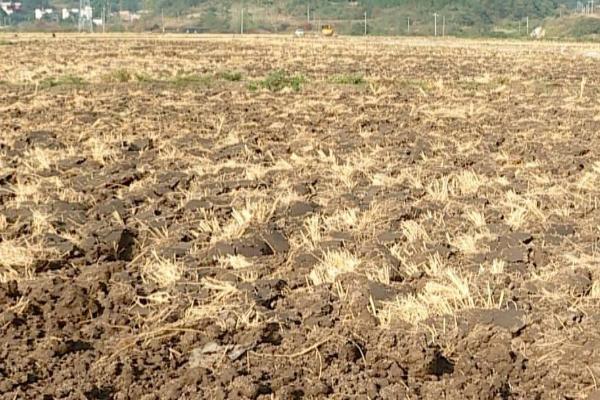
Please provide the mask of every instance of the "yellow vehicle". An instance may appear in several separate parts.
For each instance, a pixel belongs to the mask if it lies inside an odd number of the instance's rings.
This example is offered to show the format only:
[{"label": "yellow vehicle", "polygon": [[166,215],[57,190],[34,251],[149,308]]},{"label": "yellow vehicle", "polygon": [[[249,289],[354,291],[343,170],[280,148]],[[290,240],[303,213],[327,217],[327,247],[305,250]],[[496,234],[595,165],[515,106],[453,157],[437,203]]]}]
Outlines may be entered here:
[{"label": "yellow vehicle", "polygon": [[326,24],[321,26],[321,32],[323,36],[330,37],[334,35],[335,31],[332,25]]}]

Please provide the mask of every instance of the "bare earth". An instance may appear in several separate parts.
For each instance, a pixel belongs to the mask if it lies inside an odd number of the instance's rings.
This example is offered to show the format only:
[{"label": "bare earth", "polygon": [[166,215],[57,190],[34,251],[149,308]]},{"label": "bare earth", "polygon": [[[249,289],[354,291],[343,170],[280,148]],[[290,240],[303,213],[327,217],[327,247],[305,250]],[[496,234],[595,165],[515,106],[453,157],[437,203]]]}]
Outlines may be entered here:
[{"label": "bare earth", "polygon": [[598,255],[600,174],[600,93],[596,45],[487,41],[264,37],[3,35],[0,40],[0,399],[584,399],[600,385],[600,259]]}]

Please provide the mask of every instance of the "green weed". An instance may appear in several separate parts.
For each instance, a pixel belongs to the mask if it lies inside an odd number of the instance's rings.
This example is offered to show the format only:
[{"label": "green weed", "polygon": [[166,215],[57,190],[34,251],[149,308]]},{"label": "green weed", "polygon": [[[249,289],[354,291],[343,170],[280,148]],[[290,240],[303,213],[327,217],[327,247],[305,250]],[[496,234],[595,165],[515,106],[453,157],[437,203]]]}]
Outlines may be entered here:
[{"label": "green weed", "polygon": [[151,82],[155,80],[149,75],[143,72],[139,72],[141,73],[135,73],[135,79],[139,82]]},{"label": "green weed", "polygon": [[106,77],[106,79],[110,82],[117,82],[122,83],[132,81],[133,77],[132,73],[125,69],[116,69],[118,70],[111,71]]},{"label": "green weed", "polygon": [[207,75],[191,74],[178,73],[172,78],[171,82],[178,86],[182,85],[195,84],[205,84],[211,81],[212,77]]},{"label": "green weed", "polygon": [[234,82],[241,81],[242,79],[242,73],[235,71],[225,71],[218,74],[219,78],[223,79],[224,80]]},{"label": "green weed", "polygon": [[262,87],[274,92],[280,91],[288,87],[295,91],[299,91],[306,80],[303,75],[296,74],[298,75],[291,76],[286,72],[282,70],[279,70],[272,72],[263,79],[260,83]]}]

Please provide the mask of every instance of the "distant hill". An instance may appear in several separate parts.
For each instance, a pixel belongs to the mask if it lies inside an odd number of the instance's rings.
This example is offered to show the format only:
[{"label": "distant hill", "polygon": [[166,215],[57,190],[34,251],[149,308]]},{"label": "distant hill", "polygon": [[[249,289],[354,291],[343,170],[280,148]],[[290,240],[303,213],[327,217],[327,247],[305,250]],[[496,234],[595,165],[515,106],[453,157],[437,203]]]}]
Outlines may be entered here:
[{"label": "distant hill", "polygon": [[[99,17],[102,9],[139,11],[146,10],[145,17],[134,26],[123,28],[139,30],[155,28],[162,24],[162,13],[167,30],[206,32],[236,32],[240,30],[242,10],[244,14],[245,32],[289,32],[300,26],[309,30],[324,22],[332,23],[340,34],[364,34],[364,17],[366,11],[368,33],[376,35],[432,35],[434,31],[434,13],[438,14],[438,33],[459,36],[482,36],[515,37],[527,35],[527,18],[530,30],[537,26],[551,22],[551,32],[558,34],[581,34],[583,30],[594,32],[600,28],[595,18],[585,22],[582,26],[575,22],[576,17],[557,18],[574,15],[578,0],[235,0],[91,0],[95,15]],[[76,7],[78,2],[71,0],[22,0],[25,12],[32,15],[34,8],[42,6]]]},{"label": "distant hill", "polygon": [[[445,20],[445,29],[447,33],[457,35],[490,35],[503,36],[518,35],[518,26],[521,21],[521,35],[526,32],[526,18],[529,17],[531,27],[547,18],[566,14],[575,9],[577,0],[354,0],[244,0],[245,23],[247,31],[286,31],[308,21],[308,8],[314,25],[320,21],[331,21],[339,32],[345,34],[362,34],[364,30],[363,18],[366,11],[368,22],[368,29],[371,34],[401,35],[409,33],[408,25],[410,20],[410,33],[423,35],[434,34],[434,13],[439,13],[438,28],[440,34]],[[187,25],[203,30],[237,31],[240,24],[242,1],[222,0],[147,0],[141,5],[158,13],[162,9],[167,16],[179,16]],[[198,17],[185,19],[185,16],[191,14]]]},{"label": "distant hill", "polygon": [[547,36],[551,38],[568,38],[584,40],[600,40],[600,13],[592,17],[589,16],[573,15],[561,18],[551,19],[545,21],[544,26]]}]

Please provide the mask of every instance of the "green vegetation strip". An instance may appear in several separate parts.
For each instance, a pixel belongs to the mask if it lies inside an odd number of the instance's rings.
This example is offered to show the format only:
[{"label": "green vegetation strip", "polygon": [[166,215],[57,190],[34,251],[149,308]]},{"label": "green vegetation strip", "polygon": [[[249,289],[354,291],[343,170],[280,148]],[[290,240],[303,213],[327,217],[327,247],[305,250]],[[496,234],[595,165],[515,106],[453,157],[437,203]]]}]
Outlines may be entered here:
[{"label": "green vegetation strip", "polygon": [[273,92],[278,92],[284,90],[285,88],[289,88],[296,92],[299,91],[306,82],[306,78],[302,74],[291,75],[283,70],[276,70],[267,75],[263,80],[250,82],[247,87],[251,90],[254,91],[260,88],[263,88]]}]

